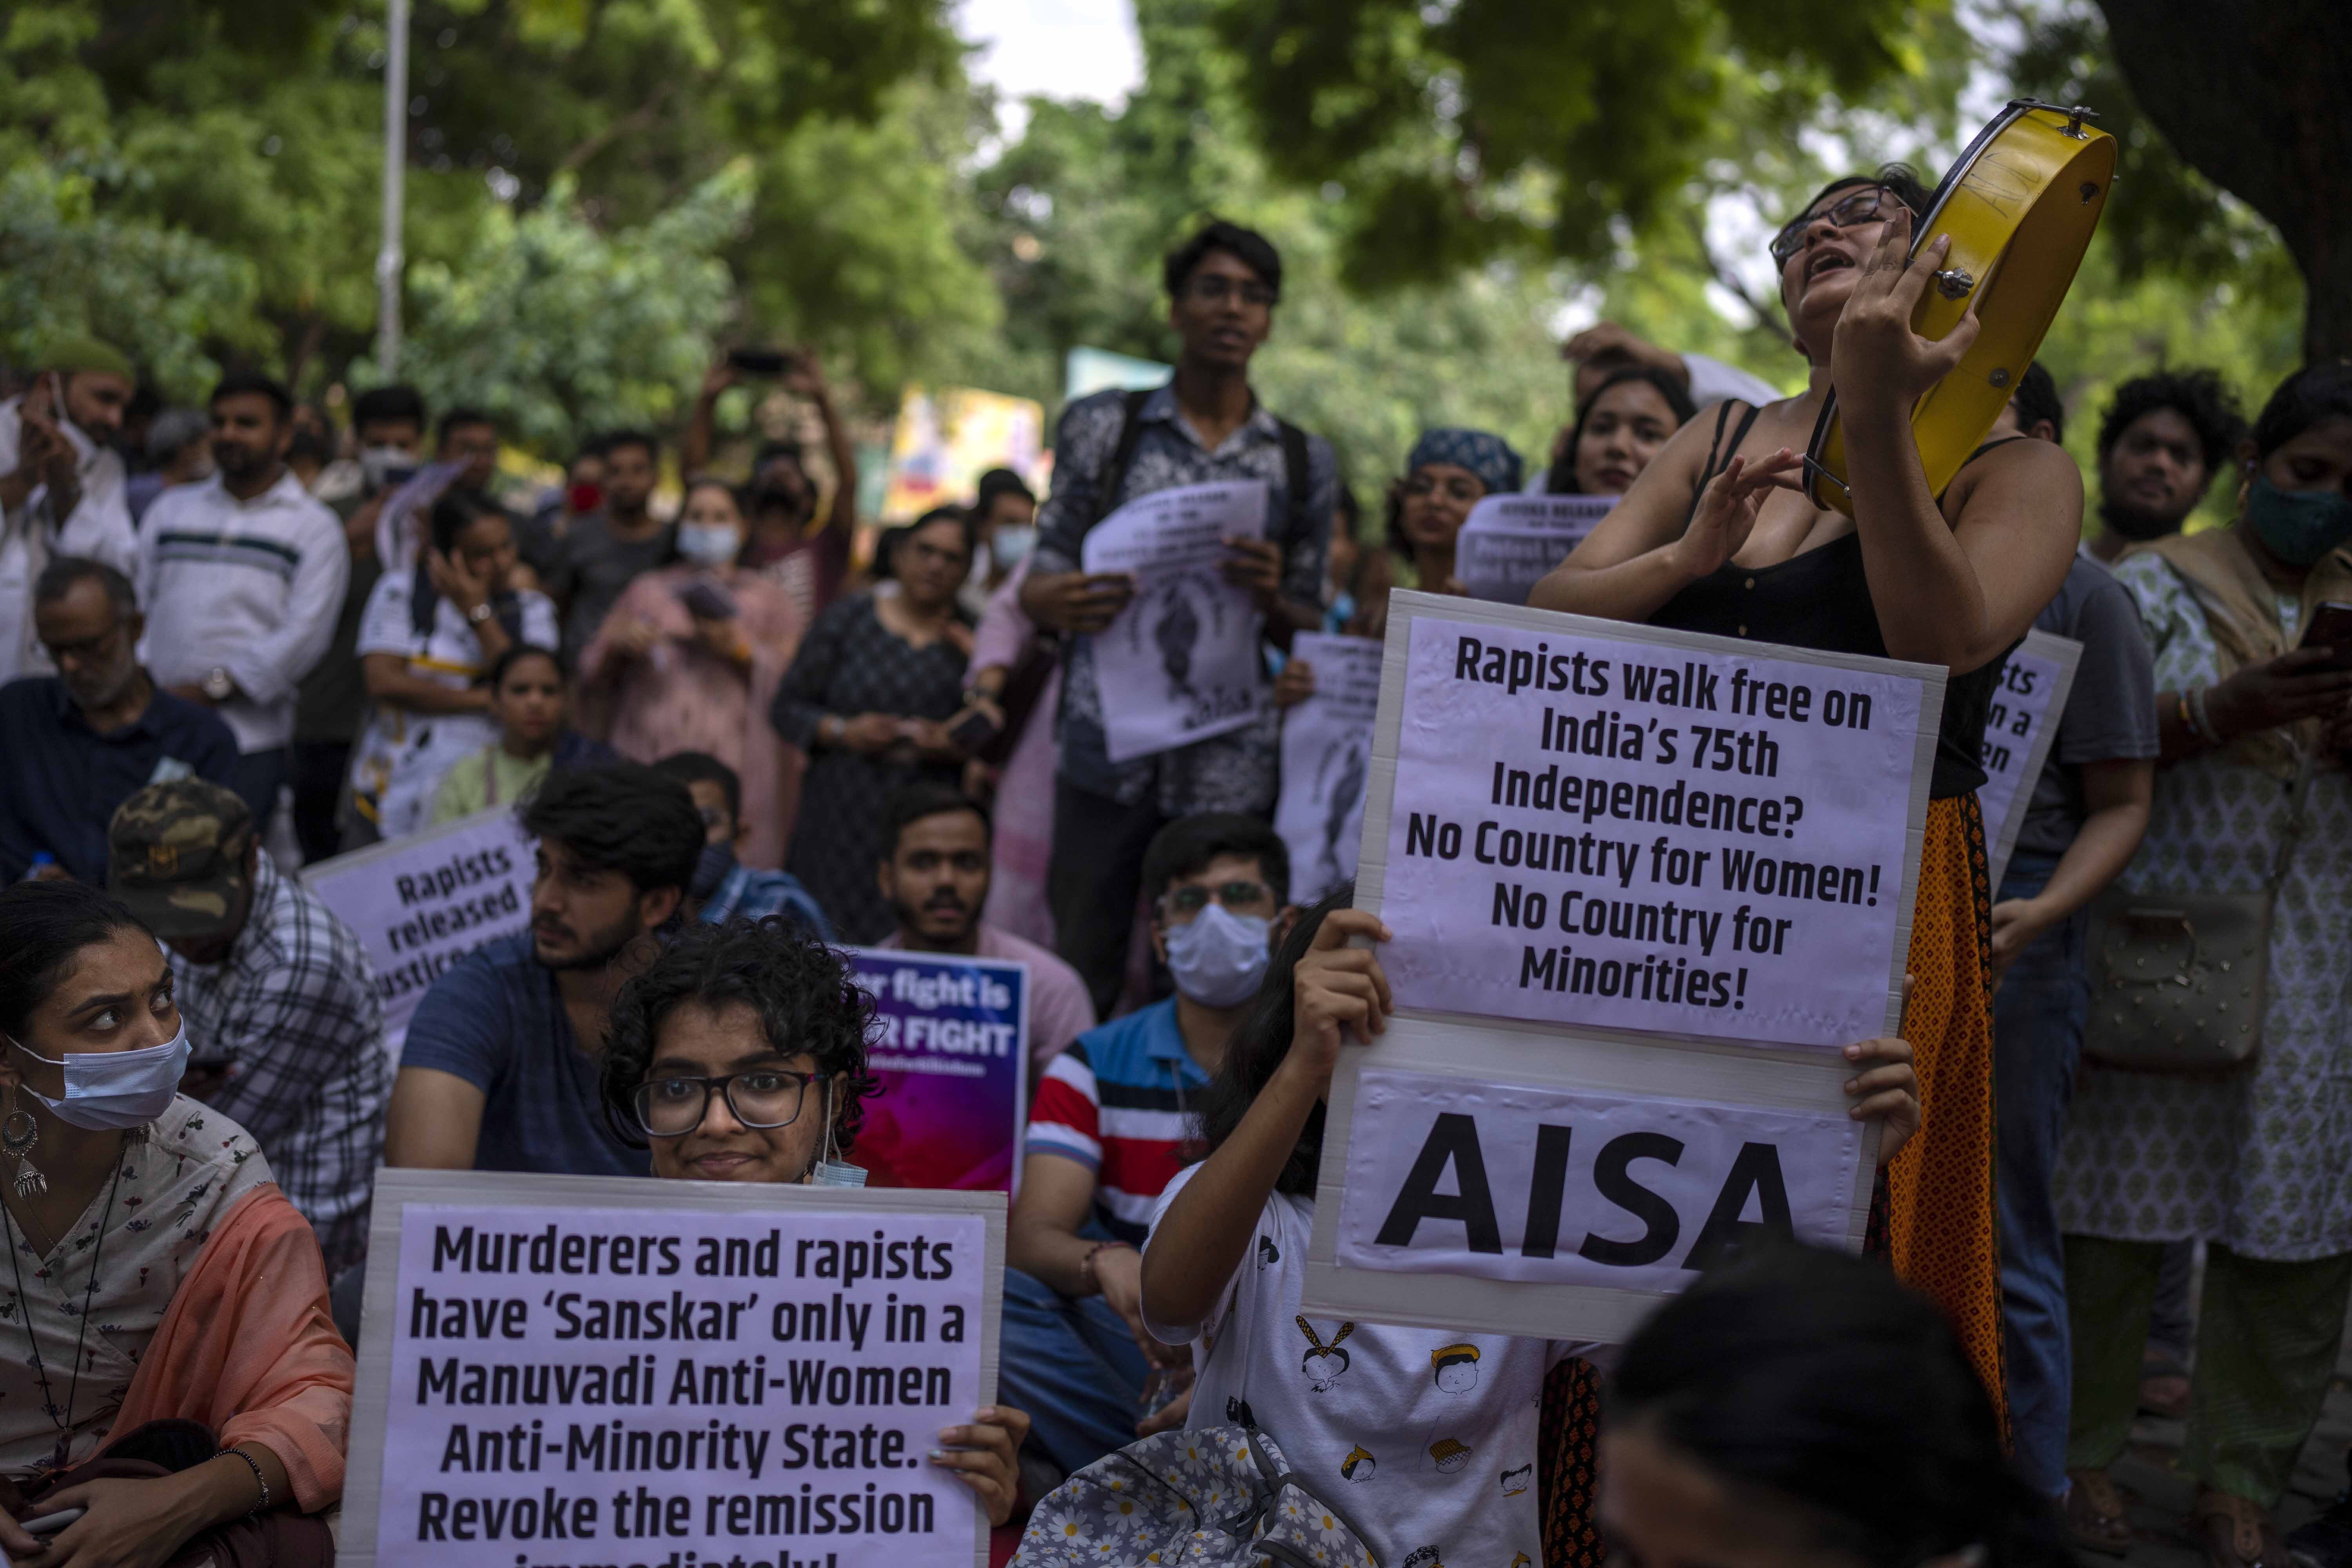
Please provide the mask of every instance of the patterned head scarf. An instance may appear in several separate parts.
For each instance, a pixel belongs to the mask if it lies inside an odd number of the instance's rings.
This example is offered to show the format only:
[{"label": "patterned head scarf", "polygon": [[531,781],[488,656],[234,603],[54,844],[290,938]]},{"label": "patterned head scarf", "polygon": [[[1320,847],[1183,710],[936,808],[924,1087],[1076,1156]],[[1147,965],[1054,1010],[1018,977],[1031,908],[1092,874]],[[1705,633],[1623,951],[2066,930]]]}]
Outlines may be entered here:
[{"label": "patterned head scarf", "polygon": [[1432,463],[1444,463],[1460,467],[1479,477],[1490,494],[1517,492],[1521,486],[1522,459],[1504,438],[1488,432],[1461,427],[1441,427],[1424,431],[1413,446],[1407,465],[1408,473]]}]

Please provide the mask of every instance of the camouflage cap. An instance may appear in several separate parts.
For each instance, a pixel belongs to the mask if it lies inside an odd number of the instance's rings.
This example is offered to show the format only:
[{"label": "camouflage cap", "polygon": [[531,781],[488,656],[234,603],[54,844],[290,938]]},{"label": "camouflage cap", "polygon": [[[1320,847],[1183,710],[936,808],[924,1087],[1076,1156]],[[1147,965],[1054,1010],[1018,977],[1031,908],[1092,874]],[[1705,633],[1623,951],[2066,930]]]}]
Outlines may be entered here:
[{"label": "camouflage cap", "polygon": [[189,777],[148,785],[125,799],[110,824],[109,889],[161,940],[204,938],[224,934],[234,918],[248,881],[247,856],[253,838],[251,815],[239,795],[200,778]]}]

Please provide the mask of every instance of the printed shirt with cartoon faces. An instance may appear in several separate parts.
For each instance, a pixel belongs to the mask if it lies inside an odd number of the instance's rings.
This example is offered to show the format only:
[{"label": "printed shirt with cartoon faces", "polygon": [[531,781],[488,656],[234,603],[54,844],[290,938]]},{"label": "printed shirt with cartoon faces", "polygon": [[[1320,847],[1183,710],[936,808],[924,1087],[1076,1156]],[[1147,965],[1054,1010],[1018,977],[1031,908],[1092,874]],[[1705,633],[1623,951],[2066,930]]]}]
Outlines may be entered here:
[{"label": "printed shirt with cartoon faces", "polygon": [[[1520,1555],[1541,1561],[1535,1463],[1542,1380],[1557,1362],[1598,1348],[1582,1344],[1304,1318],[1299,1309],[1312,1208],[1308,1200],[1277,1194],[1269,1200],[1233,1289],[1193,1346],[1198,1373],[1190,1424],[1198,1428],[1248,1417],[1277,1443],[1296,1473],[1344,1511],[1382,1562],[1414,1568],[1507,1568]],[[1154,1226],[1194,1170],[1180,1173],[1157,1201]],[[1157,1323],[1150,1325],[1170,1343],[1187,1339]]]},{"label": "printed shirt with cartoon faces", "polygon": [[[80,1464],[104,1444],[144,1351],[222,1214],[253,1188],[274,1180],[265,1160],[243,1129],[208,1106],[183,1096],[128,1142],[110,1212],[103,1184],[55,1251],[43,1258],[12,1221],[5,1229],[16,1267],[0,1266],[0,1472],[19,1479],[49,1466]],[[67,1436],[45,1410],[42,1382],[26,1342],[26,1310],[17,1293],[19,1271],[30,1307],[32,1338],[59,1415],[72,1404]],[[94,1258],[96,1273],[87,1334],[80,1332],[85,1295],[91,1292]],[[0,1179],[15,1179],[16,1163],[0,1157]],[[78,1384],[74,1371],[78,1342],[83,1358]],[[28,1156],[37,1170],[42,1151],[37,1144]]]}]

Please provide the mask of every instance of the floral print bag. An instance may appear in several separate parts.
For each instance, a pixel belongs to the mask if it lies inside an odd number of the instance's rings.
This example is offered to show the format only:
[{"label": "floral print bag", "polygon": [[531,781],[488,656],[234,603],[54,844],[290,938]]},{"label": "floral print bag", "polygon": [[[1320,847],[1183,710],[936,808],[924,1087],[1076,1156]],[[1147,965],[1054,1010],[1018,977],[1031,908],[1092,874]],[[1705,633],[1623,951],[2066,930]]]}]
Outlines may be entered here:
[{"label": "floral print bag", "polygon": [[1174,1430],[1142,1439],[1075,1473],[1035,1508],[1013,1568],[1381,1568],[1379,1560],[1344,1514],[1289,1468],[1276,1445],[1262,1432],[1232,1424],[1194,1430]]}]

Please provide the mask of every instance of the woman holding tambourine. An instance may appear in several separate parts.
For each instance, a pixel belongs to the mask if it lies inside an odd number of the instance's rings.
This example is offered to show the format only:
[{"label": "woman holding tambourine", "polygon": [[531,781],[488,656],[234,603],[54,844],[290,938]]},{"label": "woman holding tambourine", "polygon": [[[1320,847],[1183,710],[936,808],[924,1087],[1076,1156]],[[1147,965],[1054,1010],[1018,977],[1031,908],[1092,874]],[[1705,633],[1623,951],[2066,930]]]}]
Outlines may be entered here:
[{"label": "woman holding tambourine", "polygon": [[[1888,1238],[1896,1269],[1947,1307],[1987,1387],[2000,1397],[2000,1292],[1991,1171],[1990,1023],[1985,958],[1990,920],[1986,839],[1976,799],[1983,721],[2002,658],[2061,584],[2079,535],[2084,494],[2075,465],[2053,444],[2016,438],[1980,446],[1938,494],[1927,479],[1913,423],[1915,405],[1959,364],[1979,331],[1974,301],[1939,341],[1914,331],[1914,312],[1927,290],[1950,281],[1943,237],[1908,256],[1915,223],[1929,210],[1928,195],[1907,169],[1833,182],[1774,237],[1784,308],[1811,373],[1803,395],[1759,408],[1731,402],[1684,426],[1591,534],[1531,594],[1531,605],[1759,641],[1934,664],[1950,671],[1926,831],[1908,964],[1913,979],[1902,1032],[1915,1046],[1926,1120],[1922,1134],[1889,1169]],[[1832,392],[1843,429],[1846,514],[1817,506],[1801,483],[1805,452]]]}]

